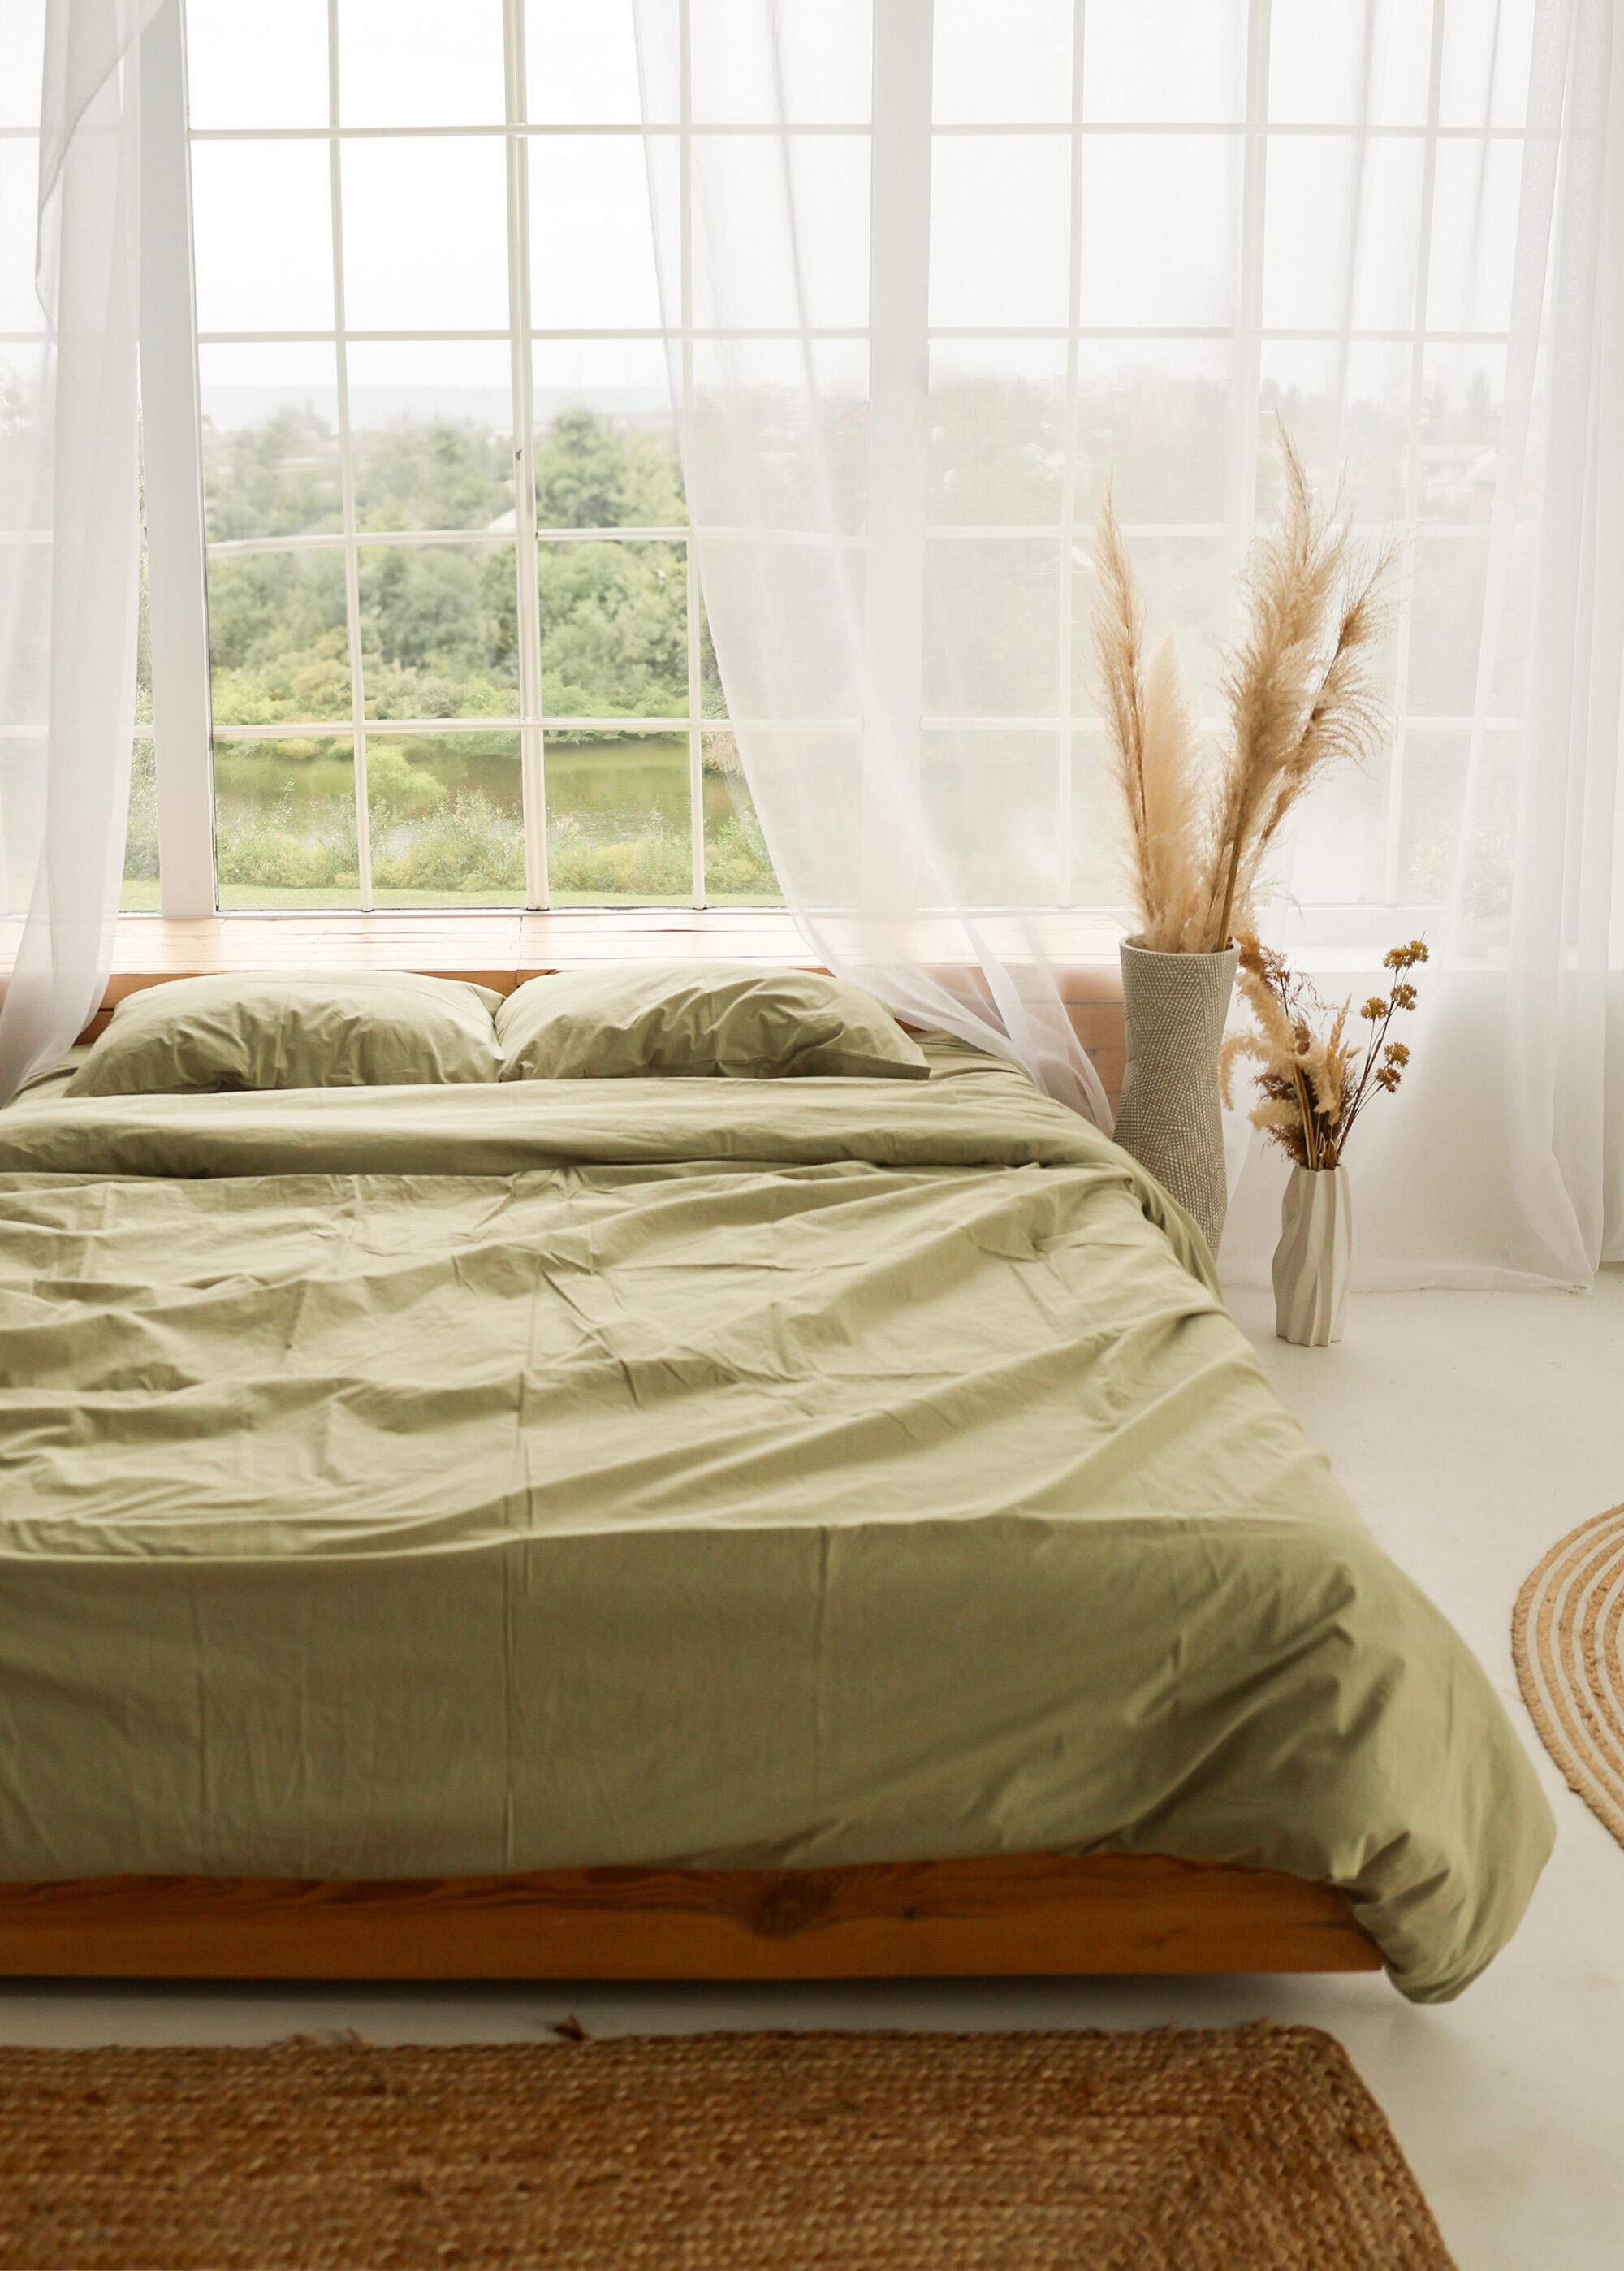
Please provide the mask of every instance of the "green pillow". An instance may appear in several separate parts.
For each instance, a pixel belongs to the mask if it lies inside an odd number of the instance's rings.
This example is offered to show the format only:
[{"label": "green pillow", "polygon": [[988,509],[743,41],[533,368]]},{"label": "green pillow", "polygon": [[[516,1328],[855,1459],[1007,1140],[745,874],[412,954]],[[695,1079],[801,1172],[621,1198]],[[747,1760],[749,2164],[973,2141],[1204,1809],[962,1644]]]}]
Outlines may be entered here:
[{"label": "green pillow", "polygon": [[724,963],[637,963],[537,978],[503,1001],[495,1017],[503,1080],[665,1076],[763,1078],[825,1076],[927,1079],[930,1068],[923,1053],[874,997],[853,986],[817,972]]},{"label": "green pillow", "polygon": [[398,972],[328,973],[312,972],[207,975],[156,984],[123,999],[65,1092],[74,1096],[484,1082],[496,1079],[500,1062],[492,1016],[501,995],[472,984]]}]

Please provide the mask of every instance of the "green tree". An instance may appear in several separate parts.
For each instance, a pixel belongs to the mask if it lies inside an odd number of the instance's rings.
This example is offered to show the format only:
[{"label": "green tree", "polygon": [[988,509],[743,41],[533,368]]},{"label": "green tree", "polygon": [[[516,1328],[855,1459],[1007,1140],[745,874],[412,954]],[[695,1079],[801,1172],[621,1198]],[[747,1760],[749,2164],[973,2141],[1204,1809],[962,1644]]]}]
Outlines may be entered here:
[{"label": "green tree", "polygon": [[355,480],[357,522],[361,531],[486,528],[513,507],[511,448],[508,437],[466,423],[400,420],[382,430],[356,436]]},{"label": "green tree", "polygon": [[682,525],[687,517],[676,458],[651,437],[620,434],[583,406],[559,412],[536,456],[538,526],[564,528]]}]

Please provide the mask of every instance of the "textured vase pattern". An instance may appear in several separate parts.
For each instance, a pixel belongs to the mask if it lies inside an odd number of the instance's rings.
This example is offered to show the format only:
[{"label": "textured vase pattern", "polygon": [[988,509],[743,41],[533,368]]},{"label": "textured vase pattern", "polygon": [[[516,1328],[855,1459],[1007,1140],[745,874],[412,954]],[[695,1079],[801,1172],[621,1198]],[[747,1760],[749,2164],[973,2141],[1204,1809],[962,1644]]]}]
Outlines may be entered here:
[{"label": "textured vase pattern", "polygon": [[1168,954],[1127,941],[1121,945],[1127,1065],[1114,1136],[1195,1218],[1216,1255],[1227,1212],[1227,1195],[1219,1091],[1219,1055],[1236,969],[1237,952]]},{"label": "textured vase pattern", "polygon": [[1272,1263],[1278,1337],[1304,1346],[1324,1346],[1341,1339],[1353,1260],[1353,1225],[1351,1192],[1345,1167],[1313,1170],[1294,1165],[1282,1205],[1282,1232]]}]

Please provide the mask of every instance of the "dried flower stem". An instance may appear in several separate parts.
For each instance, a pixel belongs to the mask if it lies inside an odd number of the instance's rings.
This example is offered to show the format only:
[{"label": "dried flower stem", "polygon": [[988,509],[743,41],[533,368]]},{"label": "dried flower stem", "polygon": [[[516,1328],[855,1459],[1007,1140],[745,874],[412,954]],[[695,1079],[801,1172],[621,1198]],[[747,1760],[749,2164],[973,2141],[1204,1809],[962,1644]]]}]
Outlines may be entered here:
[{"label": "dried flower stem", "polygon": [[1332,1010],[1306,979],[1291,972],[1283,956],[1248,936],[1241,943],[1240,987],[1255,1024],[1225,1041],[1221,1060],[1224,1098],[1229,1103],[1234,1065],[1242,1055],[1260,1061],[1255,1079],[1261,1098],[1251,1121],[1307,1169],[1336,1167],[1360,1114],[1376,1089],[1396,1091],[1410,1058],[1407,1046],[1387,1038],[1394,1014],[1413,1009],[1418,995],[1407,972],[1429,958],[1425,942],[1418,939],[1388,951],[1383,966],[1395,975],[1389,994],[1369,996],[1358,1013],[1370,1029],[1362,1051],[1346,1031],[1352,1000]]}]

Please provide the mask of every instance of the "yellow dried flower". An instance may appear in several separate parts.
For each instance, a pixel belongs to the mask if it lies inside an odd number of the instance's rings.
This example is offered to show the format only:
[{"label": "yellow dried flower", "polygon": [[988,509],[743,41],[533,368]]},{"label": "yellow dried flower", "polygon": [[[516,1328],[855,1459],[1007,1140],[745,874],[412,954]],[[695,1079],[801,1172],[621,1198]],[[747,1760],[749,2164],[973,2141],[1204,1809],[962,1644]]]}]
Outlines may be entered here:
[{"label": "yellow dried flower", "polygon": [[[1388,996],[1372,994],[1357,1014],[1373,1029],[1361,1044],[1353,1039],[1354,1002],[1325,1003],[1307,977],[1293,972],[1283,955],[1249,935],[1241,940],[1239,991],[1256,1022],[1227,1038],[1221,1051],[1220,1071],[1226,1103],[1231,1098],[1235,1068],[1244,1057],[1256,1062],[1253,1124],[1284,1149],[1294,1162],[1312,1169],[1335,1166],[1369,1093],[1395,1091],[1411,1057],[1406,1045],[1386,1039],[1391,1015],[1415,1007],[1418,989],[1400,975]],[[1427,957],[1420,940],[1391,949],[1384,958],[1386,967],[1400,974]]]}]

